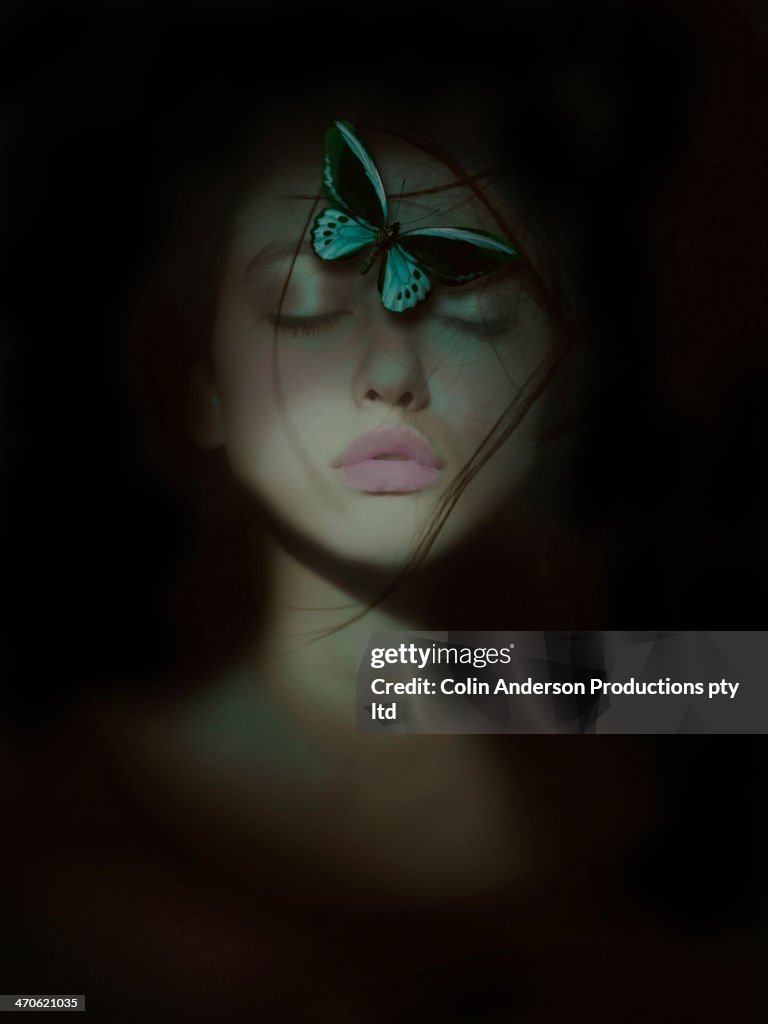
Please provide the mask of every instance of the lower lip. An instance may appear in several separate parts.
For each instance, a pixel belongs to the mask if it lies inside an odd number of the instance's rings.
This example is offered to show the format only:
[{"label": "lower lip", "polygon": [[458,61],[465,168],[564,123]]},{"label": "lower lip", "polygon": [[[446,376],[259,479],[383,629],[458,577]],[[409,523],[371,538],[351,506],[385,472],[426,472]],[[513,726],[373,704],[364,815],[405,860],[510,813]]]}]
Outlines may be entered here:
[{"label": "lower lip", "polygon": [[439,473],[438,469],[413,460],[385,460],[370,459],[341,467],[337,470],[346,483],[357,489],[371,493],[383,494],[390,493],[413,493],[424,489],[434,482]]}]

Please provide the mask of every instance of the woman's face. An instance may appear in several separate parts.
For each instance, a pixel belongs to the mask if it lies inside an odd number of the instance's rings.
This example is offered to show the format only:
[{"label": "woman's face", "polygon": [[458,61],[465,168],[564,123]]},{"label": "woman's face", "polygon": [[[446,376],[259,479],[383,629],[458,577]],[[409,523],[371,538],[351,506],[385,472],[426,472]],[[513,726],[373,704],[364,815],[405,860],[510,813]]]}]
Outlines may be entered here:
[{"label": "woman's face", "polygon": [[[366,253],[347,261],[325,262],[312,252],[307,222],[321,174],[322,132],[315,145],[267,173],[236,221],[213,336],[209,445],[224,444],[233,473],[278,523],[336,557],[381,567],[401,565],[431,518],[439,501],[556,343],[551,323],[508,270],[457,288],[434,283],[431,295],[414,309],[397,315],[384,309],[377,287],[378,263],[365,277],[358,273]],[[396,216],[402,227],[449,225],[499,231],[498,226],[471,190],[459,187],[429,195],[409,195],[453,180],[442,164],[413,147],[367,138],[390,198],[390,218]],[[545,405],[541,400],[468,485],[431,550],[439,552],[481,530],[506,504],[525,501],[525,484],[537,457]],[[276,331],[277,307],[290,270],[290,278]],[[291,271],[291,260],[304,231],[304,242]]]}]

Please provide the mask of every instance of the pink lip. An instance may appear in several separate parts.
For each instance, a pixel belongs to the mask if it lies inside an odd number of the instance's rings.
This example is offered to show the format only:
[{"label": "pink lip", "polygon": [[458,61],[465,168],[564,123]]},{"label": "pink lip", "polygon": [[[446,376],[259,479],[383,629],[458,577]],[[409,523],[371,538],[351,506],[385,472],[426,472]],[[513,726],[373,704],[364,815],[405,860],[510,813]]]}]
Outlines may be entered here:
[{"label": "pink lip", "polygon": [[354,440],[333,464],[345,482],[358,489],[372,493],[410,493],[424,489],[435,480],[443,464],[426,440],[412,430],[403,427],[379,428],[365,433]]}]

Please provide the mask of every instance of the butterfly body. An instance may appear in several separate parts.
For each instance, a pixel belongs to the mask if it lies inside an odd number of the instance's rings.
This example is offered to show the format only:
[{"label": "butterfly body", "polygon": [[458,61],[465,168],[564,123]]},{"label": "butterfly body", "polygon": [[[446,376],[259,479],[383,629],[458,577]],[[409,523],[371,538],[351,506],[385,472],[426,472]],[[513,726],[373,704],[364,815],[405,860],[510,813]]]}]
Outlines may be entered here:
[{"label": "butterfly body", "polygon": [[370,251],[360,267],[360,274],[366,274],[381,255],[378,285],[383,305],[392,312],[404,312],[424,300],[431,289],[433,277],[444,284],[459,285],[517,260],[520,254],[509,243],[487,232],[468,228],[437,227],[401,231],[400,221],[389,222],[387,197],[376,165],[351,125],[337,120],[326,132],[323,189],[326,199],[334,205],[320,213],[313,224],[312,241],[315,254],[326,260],[348,260],[370,245]]},{"label": "butterfly body", "polygon": [[395,222],[383,228],[378,232],[371,251],[364,261],[360,268],[360,274],[363,275],[367,274],[374,264],[380,254],[384,256],[395,242],[400,232],[400,226],[399,222]]}]

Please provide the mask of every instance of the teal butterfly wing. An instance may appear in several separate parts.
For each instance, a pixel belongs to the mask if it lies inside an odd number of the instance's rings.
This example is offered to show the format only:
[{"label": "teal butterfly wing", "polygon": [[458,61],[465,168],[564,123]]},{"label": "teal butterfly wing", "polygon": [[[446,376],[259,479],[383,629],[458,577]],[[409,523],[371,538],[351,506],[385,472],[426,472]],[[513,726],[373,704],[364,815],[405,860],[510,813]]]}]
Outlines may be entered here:
[{"label": "teal butterfly wing", "polygon": [[518,261],[520,257],[518,250],[508,242],[489,232],[465,228],[437,227],[410,230],[401,234],[398,241],[408,252],[420,267],[441,283],[448,285],[460,285]]},{"label": "teal butterfly wing", "polygon": [[395,242],[386,254],[379,273],[378,285],[384,307],[393,312],[403,312],[413,307],[426,297],[431,288],[431,282],[425,270],[419,263],[403,246]]},{"label": "teal butterfly wing", "polygon": [[447,285],[460,285],[517,261],[520,255],[513,246],[489,232],[462,228],[423,228],[402,233],[387,254],[379,276],[379,289],[384,307],[393,312],[403,312],[412,308],[425,298],[431,289],[431,277]]},{"label": "teal butterfly wing", "polygon": [[326,132],[323,173],[323,194],[334,208],[323,210],[315,220],[312,232],[313,247],[318,256],[326,260],[347,259],[376,240],[378,233],[387,225],[388,209],[385,191],[377,168],[370,154],[349,123],[344,121],[335,121]]},{"label": "teal butterfly wing", "polygon": [[337,120],[328,129],[325,136],[325,145],[323,179],[323,191],[326,199],[333,204],[337,204],[349,211],[357,218],[367,223],[382,226],[387,225],[388,209],[385,191],[380,175],[371,155],[348,122]]},{"label": "teal butterfly wing", "polygon": [[315,254],[326,260],[341,260],[351,258],[364,247],[373,243],[377,236],[377,229],[371,225],[356,219],[342,211],[333,209],[326,209],[316,218],[312,233],[312,241]]}]

